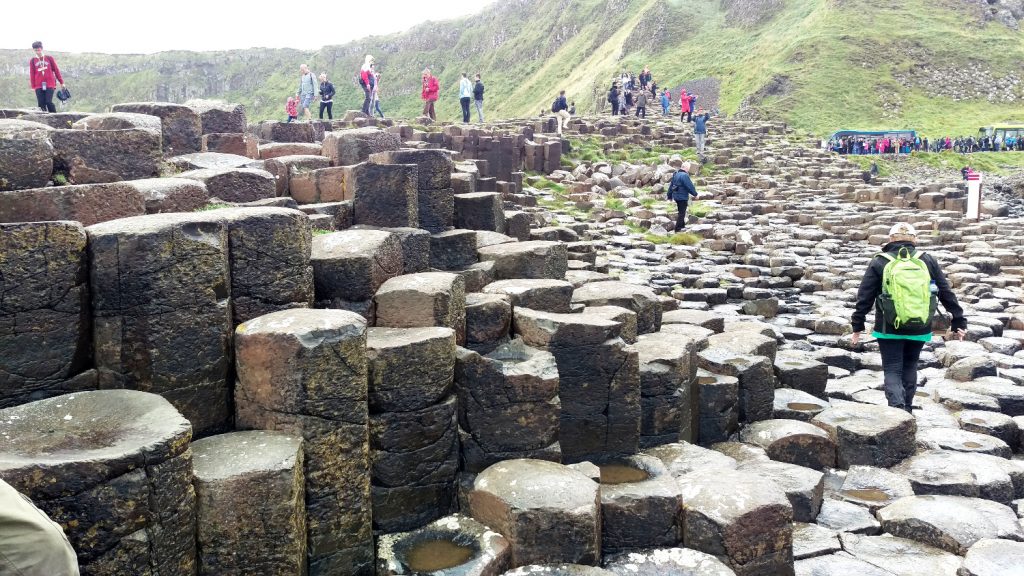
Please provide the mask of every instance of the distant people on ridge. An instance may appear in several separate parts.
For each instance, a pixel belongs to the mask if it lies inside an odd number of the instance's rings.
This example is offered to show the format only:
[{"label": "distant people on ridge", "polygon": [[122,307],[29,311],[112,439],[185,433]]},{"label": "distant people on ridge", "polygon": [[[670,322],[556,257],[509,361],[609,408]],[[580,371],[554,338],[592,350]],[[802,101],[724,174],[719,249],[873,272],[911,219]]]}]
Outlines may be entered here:
[{"label": "distant people on ridge", "polygon": [[306,64],[300,64],[300,81],[296,96],[298,100],[298,107],[307,122],[312,120],[312,116],[310,108],[316,96],[318,84],[316,79]]},{"label": "distant people on ridge", "polygon": [[473,88],[473,95],[475,106],[478,116],[479,123],[484,123],[484,116],[483,111],[485,87],[481,80],[481,76],[478,72],[475,76],[475,82]]},{"label": "distant people on ridge", "polygon": [[319,114],[319,119],[323,120],[325,109],[329,120],[333,118],[332,112],[333,102],[333,97],[335,94],[335,89],[332,83],[328,81],[327,72],[322,72],[319,77],[320,81],[319,90],[320,99]]},{"label": "distant people on ridge", "polygon": [[424,116],[436,121],[435,102],[437,101],[439,93],[439,84],[437,78],[433,76],[429,68],[423,70],[422,79],[422,84],[421,97],[424,102],[423,115]]},{"label": "distant people on ridge", "polygon": [[641,90],[646,90],[651,82],[652,80],[652,76],[649,67],[645,66],[643,70],[639,76],[639,86]]},{"label": "distant people on ridge", "polygon": [[371,106],[371,100],[376,80],[373,69],[375,61],[372,55],[366,55],[360,71],[360,77],[359,82],[364,92],[364,101],[362,107],[363,114],[372,115]]},{"label": "distant people on ridge", "polygon": [[470,107],[473,97],[473,87],[466,73],[462,72],[459,87],[459,98],[462,111],[462,123],[469,123],[470,119]]},{"label": "distant people on ridge", "polygon": [[41,111],[52,113],[57,111],[53,103],[54,92],[58,83],[62,90],[66,88],[60,71],[55,60],[52,56],[44,54],[42,41],[35,41],[32,45],[35,55],[29,62],[30,87],[36,92],[37,104]]}]

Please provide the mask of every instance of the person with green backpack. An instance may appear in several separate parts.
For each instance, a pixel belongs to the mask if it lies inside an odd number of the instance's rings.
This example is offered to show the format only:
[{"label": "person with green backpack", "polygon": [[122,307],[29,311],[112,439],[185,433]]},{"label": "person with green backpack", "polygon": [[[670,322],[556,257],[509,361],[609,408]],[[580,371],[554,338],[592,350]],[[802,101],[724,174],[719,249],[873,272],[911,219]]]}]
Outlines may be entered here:
[{"label": "person with green backpack", "polygon": [[932,321],[939,301],[952,316],[951,329],[962,340],[966,332],[967,323],[962,309],[937,261],[930,254],[916,249],[917,232],[909,223],[898,223],[890,229],[889,241],[869,264],[858,292],[856,308],[851,320],[853,332],[852,341],[856,347],[865,328],[865,318],[871,307],[875,307],[875,320],[872,336],[877,339],[882,359],[884,375],[884,391],[889,405],[910,412],[917,385],[917,371],[920,354],[925,343],[932,339]]}]

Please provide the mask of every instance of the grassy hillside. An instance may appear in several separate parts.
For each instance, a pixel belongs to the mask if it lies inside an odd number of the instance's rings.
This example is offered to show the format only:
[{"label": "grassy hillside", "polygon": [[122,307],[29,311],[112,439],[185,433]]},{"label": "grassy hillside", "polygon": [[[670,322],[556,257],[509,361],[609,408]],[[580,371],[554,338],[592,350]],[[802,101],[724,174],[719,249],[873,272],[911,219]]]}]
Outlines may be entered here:
[{"label": "grassy hillside", "polygon": [[[180,101],[195,97],[228,99],[246,104],[252,119],[281,117],[285,97],[295,89],[298,64],[306,60],[317,70],[327,70],[339,91],[336,108],[357,108],[363,97],[354,77],[364,54],[375,54],[382,74],[384,112],[408,117],[419,113],[419,77],[423,66],[432,66],[441,80],[440,119],[453,120],[460,114],[456,91],[460,72],[482,72],[487,87],[486,110],[491,117],[530,116],[548,107],[558,89],[564,88],[582,112],[600,108],[612,74],[650,65],[659,84],[674,87],[695,79],[716,79],[720,84],[720,110],[785,118],[796,127],[823,135],[839,128],[912,127],[932,135],[973,133],[983,124],[1024,118],[1024,34],[996,21],[985,22],[976,4],[960,0],[603,0],[506,0],[472,17],[452,22],[426,23],[402,34],[369,38],[308,53],[292,50],[257,49],[210,53],[172,52],[150,55],[56,54],[71,83],[77,109],[99,110],[115,102],[152,99]],[[31,106],[34,98],[27,88],[26,51],[0,51],[0,107]]]}]

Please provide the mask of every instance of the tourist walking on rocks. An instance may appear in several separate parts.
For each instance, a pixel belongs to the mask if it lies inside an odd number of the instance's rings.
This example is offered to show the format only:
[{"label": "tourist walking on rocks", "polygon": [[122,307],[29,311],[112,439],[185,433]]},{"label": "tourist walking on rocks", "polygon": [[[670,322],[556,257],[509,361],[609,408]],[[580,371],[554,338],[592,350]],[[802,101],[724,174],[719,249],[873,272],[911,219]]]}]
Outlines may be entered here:
[{"label": "tourist walking on rocks", "polygon": [[289,95],[286,102],[286,110],[287,118],[286,122],[289,123],[297,120],[297,109],[298,99]]},{"label": "tourist walking on rocks", "polygon": [[61,527],[40,510],[28,498],[0,479],[0,574],[15,576],[78,576],[80,572],[76,555]]},{"label": "tourist walking on rocks", "polygon": [[306,64],[300,65],[300,81],[296,96],[298,103],[298,108],[303,114],[305,121],[311,121],[312,119],[310,108],[315,98],[318,87],[317,80]]},{"label": "tourist walking on rocks", "polygon": [[617,83],[613,82],[607,96],[608,100],[611,105],[612,109],[612,115],[616,117],[619,113],[619,91]]},{"label": "tourist walking on rocks", "polygon": [[918,361],[924,344],[932,339],[932,317],[939,301],[952,316],[951,328],[962,341],[966,332],[967,324],[961,307],[937,261],[929,254],[916,250],[917,232],[909,223],[898,223],[890,229],[889,241],[869,264],[859,289],[855,311],[852,317],[852,342],[856,347],[865,328],[865,317],[874,305],[875,318],[872,336],[877,339],[882,358],[885,395],[890,406],[911,412],[913,399],[916,391]]},{"label": "tourist walking on rocks", "polygon": [[35,41],[32,45],[35,55],[29,62],[30,85],[36,94],[37,104],[41,111],[53,113],[57,111],[53,103],[53,97],[58,83],[62,90],[66,88],[60,71],[53,57],[49,55],[44,54],[43,45],[40,41]]},{"label": "tourist walking on rocks", "polygon": [[645,66],[642,72],[640,73],[639,78],[640,89],[643,90],[647,89],[652,80],[652,75],[650,71],[649,67]]},{"label": "tourist walking on rocks", "polygon": [[319,77],[320,81],[319,90],[320,100],[319,115],[319,119],[323,120],[325,109],[329,120],[333,118],[332,112],[333,102],[333,97],[335,94],[335,89],[332,83],[328,81],[327,73],[321,73]]},{"label": "tourist walking on rocks", "polygon": [[569,106],[566,99],[564,90],[562,90],[552,105],[552,111],[557,118],[558,122],[557,132],[560,136],[563,130],[563,126],[566,125],[571,118],[571,114],[569,112]]},{"label": "tourist walking on rocks", "polygon": [[475,76],[475,81],[473,89],[473,96],[478,117],[479,123],[484,123],[484,116],[483,111],[485,87],[481,80],[481,76],[478,72]]},{"label": "tourist walking on rocks", "polygon": [[687,92],[685,88],[682,88],[680,94],[680,104],[681,110],[680,121],[685,122],[690,122],[691,115],[689,94]]},{"label": "tourist walking on rocks", "polygon": [[694,134],[696,143],[697,153],[701,156],[704,152],[707,134],[707,123],[710,118],[710,114],[701,109],[693,119],[694,127]]},{"label": "tourist walking on rocks", "polygon": [[646,118],[646,108],[648,99],[646,90],[641,90],[637,98],[636,105],[636,116],[642,118]]},{"label": "tourist walking on rocks", "polygon": [[435,105],[433,104],[437,101],[439,92],[439,84],[437,78],[433,76],[429,68],[423,70],[421,97],[424,102],[423,115],[430,118],[432,120],[436,120]]},{"label": "tourist walking on rocks", "polygon": [[692,167],[691,162],[684,162],[681,167],[673,176],[669,186],[667,195],[668,199],[676,202],[678,214],[674,232],[681,232],[685,227],[688,204],[690,197],[697,198],[698,195],[689,173]]},{"label": "tourist walking on rocks", "polygon": [[375,61],[372,55],[366,55],[365,59],[360,71],[360,76],[359,83],[364,92],[364,99],[361,111],[368,116],[372,115],[371,102],[373,92],[376,80],[373,69]]},{"label": "tourist walking on rocks", "polygon": [[380,73],[375,70],[373,71],[374,78],[374,87],[371,96],[371,100],[372,104],[371,109],[376,111],[382,120],[386,118],[380,106]]},{"label": "tourist walking on rocks", "polygon": [[661,96],[660,100],[663,111],[663,115],[668,116],[670,112],[670,93],[668,89],[665,89]]},{"label": "tourist walking on rocks", "polygon": [[462,110],[463,123],[469,123],[470,119],[470,107],[473,97],[473,87],[466,73],[462,73],[459,88],[459,97]]}]

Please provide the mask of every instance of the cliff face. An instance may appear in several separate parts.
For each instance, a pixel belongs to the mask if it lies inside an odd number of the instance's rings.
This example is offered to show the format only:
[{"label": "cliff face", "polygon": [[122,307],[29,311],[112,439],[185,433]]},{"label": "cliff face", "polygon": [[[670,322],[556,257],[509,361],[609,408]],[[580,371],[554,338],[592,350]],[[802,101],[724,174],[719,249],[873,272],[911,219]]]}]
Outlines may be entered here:
[{"label": "cliff face", "polygon": [[[974,131],[979,124],[1018,117],[1024,73],[1024,34],[1018,30],[1024,0],[790,0],[505,0],[474,16],[455,21],[425,23],[401,34],[370,37],[312,52],[261,48],[204,53],[178,51],[147,55],[55,54],[71,85],[75,110],[102,110],[119,101],[150,100],[181,102],[194,98],[218,98],[245,103],[251,120],[282,117],[285,98],[295,90],[300,62],[329,74],[338,92],[335,109],[358,108],[363,96],[355,78],[364,54],[374,54],[382,75],[382,107],[388,115],[412,116],[419,113],[420,72],[429,65],[441,80],[440,118],[450,120],[458,117],[457,86],[460,74],[482,72],[487,89],[485,103],[490,117],[531,115],[548,107],[557,91],[564,88],[582,112],[601,108],[610,77],[618,72],[650,66],[659,85],[673,88],[700,79],[709,83],[701,102],[731,113],[743,108],[822,133],[838,127],[901,124],[924,130]],[[28,50],[0,50],[0,107],[33,106],[27,79]],[[772,89],[781,77],[786,79],[786,90]],[[959,112],[954,118],[947,111],[953,104]]]}]

